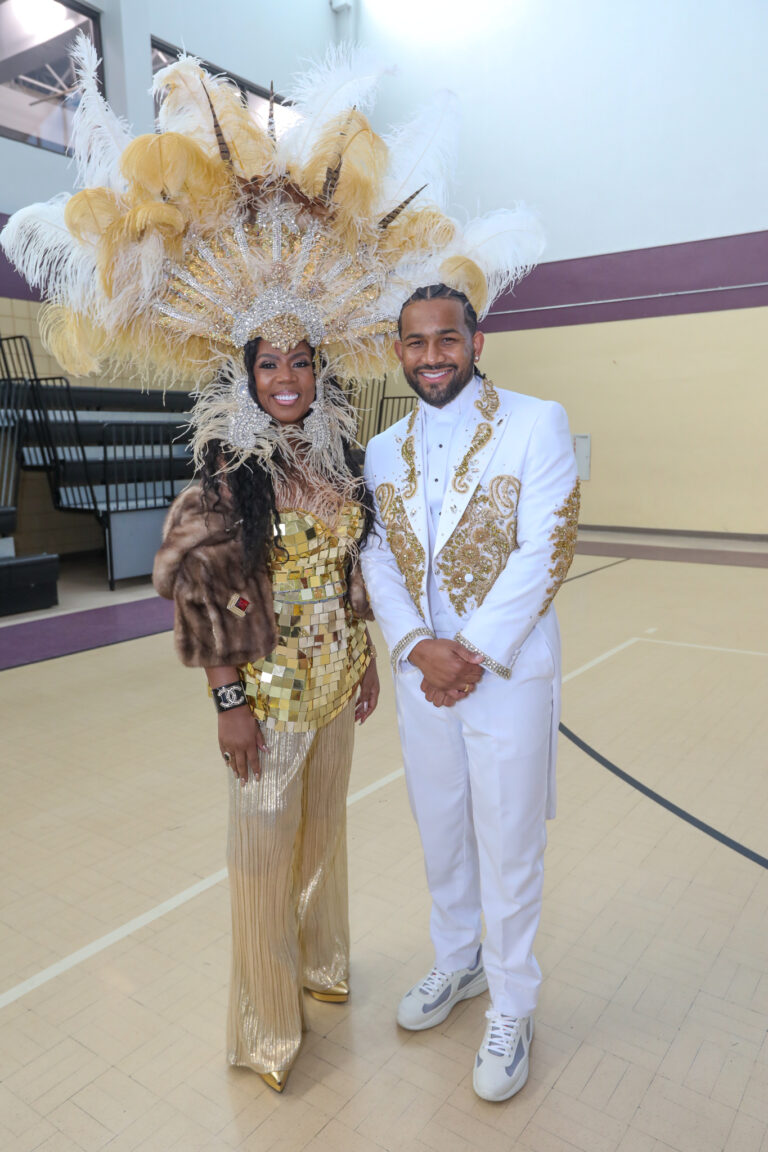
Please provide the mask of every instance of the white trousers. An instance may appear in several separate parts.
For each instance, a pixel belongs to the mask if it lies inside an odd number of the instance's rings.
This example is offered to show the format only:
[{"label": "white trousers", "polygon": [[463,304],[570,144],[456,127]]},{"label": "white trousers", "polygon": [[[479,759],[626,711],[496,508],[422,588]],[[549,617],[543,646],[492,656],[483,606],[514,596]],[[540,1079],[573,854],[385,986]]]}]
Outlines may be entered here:
[{"label": "white trousers", "polygon": [[474,693],[451,708],[434,708],[420,691],[421,673],[410,665],[396,674],[398,717],[410,802],[421,836],[432,903],[431,934],[438,969],[450,972],[473,964],[481,938],[483,914],[486,926],[483,956],[494,1010],[515,1016],[527,1016],[535,1009],[541,974],[532,950],[541,910],[546,823],[545,818],[552,739],[554,678],[559,669],[541,629],[536,628],[520,652],[509,682],[486,670]]}]

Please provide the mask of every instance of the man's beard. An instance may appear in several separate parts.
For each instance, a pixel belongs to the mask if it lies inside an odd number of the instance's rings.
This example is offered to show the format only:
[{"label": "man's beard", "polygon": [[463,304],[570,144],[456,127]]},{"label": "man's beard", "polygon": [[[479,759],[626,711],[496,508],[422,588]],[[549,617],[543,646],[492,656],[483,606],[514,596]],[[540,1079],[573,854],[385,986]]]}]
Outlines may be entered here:
[{"label": "man's beard", "polygon": [[438,370],[442,367],[448,367],[454,370],[454,376],[438,389],[425,386],[420,379],[417,373],[411,373],[403,369],[404,375],[408,384],[425,403],[438,408],[442,408],[456,398],[473,377],[475,373],[474,361],[470,360],[467,366],[462,369],[452,364],[448,365],[435,365],[433,370]]}]

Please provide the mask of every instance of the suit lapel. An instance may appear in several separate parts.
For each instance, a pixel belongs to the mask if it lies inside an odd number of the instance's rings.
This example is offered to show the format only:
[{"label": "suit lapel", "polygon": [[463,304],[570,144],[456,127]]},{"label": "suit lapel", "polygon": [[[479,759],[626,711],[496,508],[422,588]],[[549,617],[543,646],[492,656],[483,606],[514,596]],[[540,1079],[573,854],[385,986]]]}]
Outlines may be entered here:
[{"label": "suit lapel", "polygon": [[[399,478],[398,491],[401,493],[406,514],[416,537],[423,546],[427,555],[429,551],[429,536],[424,474],[423,423],[419,404],[413,411],[408,421],[405,436],[398,448],[399,458]],[[426,572],[421,593],[426,591]]]},{"label": "suit lapel", "polygon": [[466,434],[455,447],[450,465],[450,475],[441,511],[434,551],[435,558],[448,541],[461,519],[494,453],[506,424],[506,413],[499,412],[500,400],[492,383],[484,379],[467,423]]}]

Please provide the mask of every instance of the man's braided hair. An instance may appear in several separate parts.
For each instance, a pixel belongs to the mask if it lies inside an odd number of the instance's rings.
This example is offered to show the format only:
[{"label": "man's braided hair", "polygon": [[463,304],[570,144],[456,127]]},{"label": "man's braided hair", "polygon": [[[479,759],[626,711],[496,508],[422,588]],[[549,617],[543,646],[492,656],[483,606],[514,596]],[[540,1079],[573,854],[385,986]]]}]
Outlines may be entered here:
[{"label": "man's braided hair", "polygon": [[463,306],[465,322],[472,337],[477,330],[478,322],[475,310],[465,294],[442,283],[417,288],[404,303],[401,308],[398,320],[398,334],[402,338],[402,320],[404,309],[411,304],[420,301],[444,298],[458,300]]}]

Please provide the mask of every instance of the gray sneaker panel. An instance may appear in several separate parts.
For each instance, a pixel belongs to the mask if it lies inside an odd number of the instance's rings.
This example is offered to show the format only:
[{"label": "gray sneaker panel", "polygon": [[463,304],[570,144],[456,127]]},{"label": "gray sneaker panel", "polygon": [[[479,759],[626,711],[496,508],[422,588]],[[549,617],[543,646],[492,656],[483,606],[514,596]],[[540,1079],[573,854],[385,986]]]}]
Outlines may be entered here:
[{"label": "gray sneaker panel", "polygon": [[483,972],[482,966],[480,968],[470,971],[460,978],[458,985],[458,990],[460,991],[480,976]]},{"label": "gray sneaker panel", "polygon": [[422,1012],[427,1013],[432,1011],[437,1008],[447,1000],[451,994],[452,989],[450,983],[437,998],[433,1002],[422,1005]]},{"label": "gray sneaker panel", "polygon": [[515,1052],[511,1063],[505,1067],[506,1074],[511,1077],[525,1055],[525,1046],[521,1038],[517,1044]]}]

